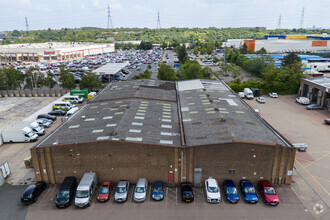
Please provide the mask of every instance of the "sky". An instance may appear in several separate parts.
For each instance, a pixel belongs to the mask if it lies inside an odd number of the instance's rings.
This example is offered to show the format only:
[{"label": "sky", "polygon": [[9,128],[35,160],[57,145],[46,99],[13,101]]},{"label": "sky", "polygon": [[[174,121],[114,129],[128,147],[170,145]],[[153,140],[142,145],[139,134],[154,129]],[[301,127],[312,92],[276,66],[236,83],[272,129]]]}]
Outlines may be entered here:
[{"label": "sky", "polygon": [[278,25],[280,15],[281,17],[281,28],[300,28],[303,8],[304,12],[302,28],[307,28],[315,27],[330,28],[330,0],[216,0],[0,0],[0,31],[26,30],[25,16],[27,18],[29,30],[55,29],[68,28],[93,27],[107,28],[108,20],[108,4],[110,7],[110,11],[112,23],[114,28],[126,27],[151,28],[156,28],[158,11],[160,19],[161,28],[179,27],[198,28],[216,27],[220,28],[227,27],[265,27],[268,29],[276,29]]}]

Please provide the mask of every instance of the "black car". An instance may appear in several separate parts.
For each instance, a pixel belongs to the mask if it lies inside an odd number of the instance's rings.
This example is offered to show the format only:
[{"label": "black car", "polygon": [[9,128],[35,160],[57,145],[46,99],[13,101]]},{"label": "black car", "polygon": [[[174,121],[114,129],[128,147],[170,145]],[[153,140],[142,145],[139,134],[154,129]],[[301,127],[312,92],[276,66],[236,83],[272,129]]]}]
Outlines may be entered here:
[{"label": "black car", "polygon": [[325,124],[330,125],[330,118],[326,119],[324,121]]},{"label": "black car", "polygon": [[38,119],[42,119],[43,118],[48,119],[54,121],[58,118],[57,117],[53,115],[46,114],[40,114],[42,115],[38,115],[37,118]]},{"label": "black car", "polygon": [[30,204],[36,202],[39,196],[47,187],[46,183],[44,182],[37,182],[33,184],[28,186],[24,192],[21,198],[21,202],[25,204]]},{"label": "black car", "polygon": [[193,187],[192,183],[188,182],[185,182],[181,183],[181,197],[182,201],[186,202],[190,202],[194,201]]},{"label": "black car", "polygon": [[58,116],[65,116],[66,115],[66,111],[60,110],[55,110],[47,113],[49,114],[47,115]]},{"label": "black car", "polygon": [[75,177],[73,176],[69,176],[64,179],[59,189],[58,193],[56,197],[55,204],[57,208],[66,208],[70,206],[72,202],[73,201],[77,186],[77,181]]}]

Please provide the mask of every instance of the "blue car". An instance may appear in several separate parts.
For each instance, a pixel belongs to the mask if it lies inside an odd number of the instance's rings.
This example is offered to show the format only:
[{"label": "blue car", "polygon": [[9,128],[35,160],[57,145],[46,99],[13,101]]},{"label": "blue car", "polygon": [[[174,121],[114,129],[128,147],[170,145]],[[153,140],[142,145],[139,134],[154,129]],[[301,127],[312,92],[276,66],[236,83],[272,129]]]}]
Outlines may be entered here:
[{"label": "blue car", "polygon": [[256,193],[256,191],[253,185],[247,180],[241,180],[240,183],[240,188],[242,192],[244,198],[247,203],[249,203],[254,204],[258,202],[258,197]]},{"label": "blue car", "polygon": [[153,185],[152,190],[152,198],[153,200],[160,201],[164,199],[164,182],[160,181],[156,181]]},{"label": "blue car", "polygon": [[223,183],[223,188],[225,193],[226,201],[230,203],[237,203],[239,201],[239,197],[238,192],[234,183],[232,180],[225,180]]}]

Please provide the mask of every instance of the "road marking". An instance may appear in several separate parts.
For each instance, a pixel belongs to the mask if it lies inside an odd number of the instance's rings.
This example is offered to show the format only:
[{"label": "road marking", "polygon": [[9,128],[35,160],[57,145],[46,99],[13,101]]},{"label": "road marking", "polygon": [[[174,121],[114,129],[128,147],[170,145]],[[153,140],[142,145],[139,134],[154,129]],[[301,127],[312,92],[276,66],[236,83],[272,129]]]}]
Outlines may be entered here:
[{"label": "road marking", "polygon": [[322,156],[310,163],[303,168],[306,168],[317,161],[318,161],[327,156],[330,154],[330,152]]},{"label": "road marking", "polygon": [[330,194],[323,186],[309,171],[304,167],[303,167],[301,163],[295,159],[296,162],[309,174],[320,187],[329,195],[330,195]]}]

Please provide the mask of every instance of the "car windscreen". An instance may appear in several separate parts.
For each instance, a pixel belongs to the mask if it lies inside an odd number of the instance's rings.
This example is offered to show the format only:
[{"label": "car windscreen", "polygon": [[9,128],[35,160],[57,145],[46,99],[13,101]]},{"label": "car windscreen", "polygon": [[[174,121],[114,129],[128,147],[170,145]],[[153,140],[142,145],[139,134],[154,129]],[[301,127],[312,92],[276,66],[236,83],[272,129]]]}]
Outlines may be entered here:
[{"label": "car windscreen", "polygon": [[183,194],[184,197],[188,197],[192,195],[192,192],[190,191],[184,191]]},{"label": "car windscreen", "polygon": [[116,192],[118,193],[122,193],[126,192],[126,187],[117,187]]},{"label": "car windscreen", "polygon": [[77,190],[76,193],[76,197],[79,198],[87,198],[88,196],[88,190]]},{"label": "car windscreen", "polygon": [[153,192],[157,192],[158,193],[163,191],[163,188],[159,186],[160,187],[154,187]]},{"label": "car windscreen", "polygon": [[68,190],[60,190],[58,193],[57,198],[68,198],[70,195],[70,191]]},{"label": "car windscreen", "polygon": [[275,195],[276,194],[274,189],[272,188],[265,188],[264,190],[265,194],[270,195]]},{"label": "car windscreen", "polygon": [[109,193],[109,189],[107,188],[101,188],[100,191],[101,194],[104,194]]},{"label": "car windscreen", "polygon": [[140,193],[144,193],[145,192],[145,188],[143,187],[136,187],[136,188],[135,192]]},{"label": "car windscreen", "polygon": [[208,187],[208,192],[212,193],[216,193],[220,191],[219,190],[217,187]]},{"label": "car windscreen", "polygon": [[255,193],[255,191],[254,187],[245,187],[244,190],[245,193]]},{"label": "car windscreen", "polygon": [[28,137],[32,137],[34,134],[34,132],[30,131],[32,132],[27,133]]},{"label": "car windscreen", "polygon": [[25,191],[23,195],[23,197],[27,197],[27,196],[31,195],[35,188],[35,185],[32,185],[28,187]]},{"label": "car windscreen", "polygon": [[235,187],[228,187],[226,191],[227,194],[237,194],[237,191]]}]

